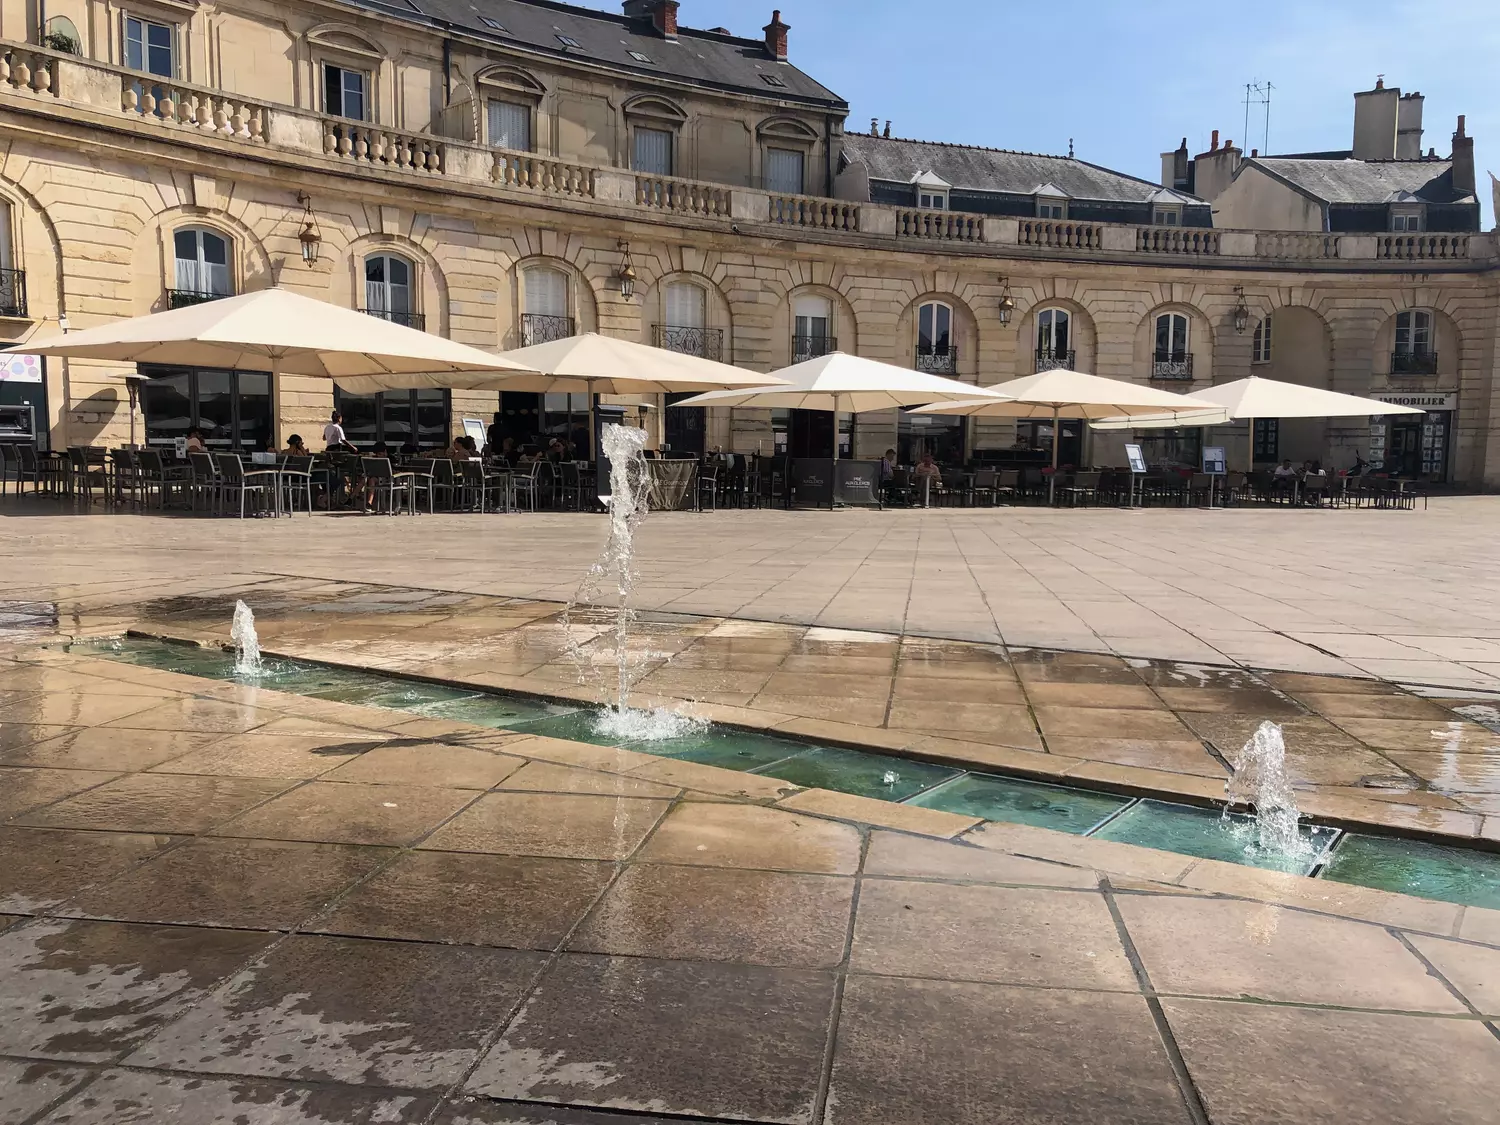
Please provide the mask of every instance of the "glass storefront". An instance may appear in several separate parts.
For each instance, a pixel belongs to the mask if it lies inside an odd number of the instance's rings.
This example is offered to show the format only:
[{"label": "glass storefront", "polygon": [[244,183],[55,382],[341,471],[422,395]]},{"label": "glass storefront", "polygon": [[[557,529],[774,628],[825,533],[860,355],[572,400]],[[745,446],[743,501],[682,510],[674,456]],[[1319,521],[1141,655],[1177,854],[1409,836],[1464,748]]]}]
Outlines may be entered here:
[{"label": "glass storefront", "polygon": [[[343,424],[346,438],[359,449],[369,449],[382,443],[395,452],[404,449],[434,450],[446,447],[450,440],[450,391],[436,389],[385,392],[370,396],[350,395],[335,389],[335,406],[344,416]],[[322,434],[302,435],[317,448]]]},{"label": "glass storefront", "polygon": [[202,430],[207,447],[227,451],[253,452],[267,449],[273,439],[271,376],[267,373],[243,372],[209,369],[165,368],[140,366],[143,379],[140,406],[145,419],[146,444],[168,447],[195,428]]},{"label": "glass storefront", "polygon": [[914,465],[924,453],[931,453],[937,463],[949,465],[962,465],[965,459],[964,440],[966,419],[956,416],[911,414],[903,411],[899,416],[896,450],[899,464]]}]

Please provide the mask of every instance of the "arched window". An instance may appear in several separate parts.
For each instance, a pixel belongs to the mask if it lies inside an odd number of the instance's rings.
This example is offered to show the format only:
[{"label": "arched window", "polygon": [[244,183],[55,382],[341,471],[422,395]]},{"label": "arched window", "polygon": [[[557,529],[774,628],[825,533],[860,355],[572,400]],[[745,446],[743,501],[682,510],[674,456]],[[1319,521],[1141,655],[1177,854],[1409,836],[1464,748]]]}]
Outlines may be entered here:
[{"label": "arched window", "polygon": [[917,313],[917,331],[916,370],[946,374],[956,373],[957,368],[957,349],[953,337],[954,318],[951,306],[941,302],[927,302],[920,306]]},{"label": "arched window", "polygon": [[176,231],[173,238],[175,263],[174,286],[168,293],[169,307],[177,308],[234,295],[229,266],[230,250],[228,239],[213,231],[197,228],[184,228]]},{"label": "arched window", "polygon": [[1152,377],[1162,379],[1193,379],[1193,357],[1189,350],[1189,321],[1186,315],[1178,313],[1166,313],[1158,316],[1155,322],[1155,345],[1153,359]]},{"label": "arched window", "polygon": [[553,268],[537,266],[526,269],[523,274],[525,308],[522,314],[522,346],[528,346],[566,338],[575,334],[575,320],[569,315],[568,274]]},{"label": "arched window", "polygon": [[722,354],[722,330],[707,328],[707,293],[700,285],[680,282],[668,284],[664,289],[663,302],[664,323],[656,327],[656,345],[669,350],[719,361]]},{"label": "arched window", "polygon": [[1065,309],[1049,308],[1038,312],[1035,371],[1039,373],[1054,369],[1074,367],[1074,352],[1071,348],[1071,326],[1070,315]]},{"label": "arched window", "polygon": [[386,253],[370,254],[365,259],[365,307],[362,311],[389,321],[425,330],[425,318],[414,310],[413,288],[414,268],[408,260],[398,255]]},{"label": "arched window", "polygon": [[837,342],[833,334],[833,318],[832,303],[827,298],[815,295],[804,295],[795,299],[794,310],[793,363],[800,363],[829,354],[837,350]]},{"label": "arched window", "polygon": [[1254,331],[1252,346],[1252,363],[1259,364],[1267,364],[1271,362],[1272,352],[1272,325],[1270,316],[1260,319]]}]

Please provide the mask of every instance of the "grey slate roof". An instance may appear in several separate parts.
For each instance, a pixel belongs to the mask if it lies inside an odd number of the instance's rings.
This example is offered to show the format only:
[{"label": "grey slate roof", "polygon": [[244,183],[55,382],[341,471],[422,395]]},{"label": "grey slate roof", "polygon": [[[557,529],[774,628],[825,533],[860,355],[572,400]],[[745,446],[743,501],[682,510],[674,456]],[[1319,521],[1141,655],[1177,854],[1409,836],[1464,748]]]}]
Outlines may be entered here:
[{"label": "grey slate roof", "polygon": [[931,171],[956,188],[1030,195],[1039,186],[1051,183],[1067,192],[1073,199],[1142,203],[1161,190],[1161,185],[1068,157],[1043,155],[915,140],[875,137],[858,132],[845,135],[843,149],[848,160],[865,165],[871,179],[907,183],[920,172]]},{"label": "grey slate roof", "polygon": [[[680,27],[678,42],[671,42],[625,17],[618,3],[611,12],[543,0],[350,0],[354,5],[421,22],[445,21],[473,36],[561,57],[569,57],[646,76],[661,75],[718,88],[731,89],[770,99],[808,102],[846,110],[844,100],[794,66],[773,61],[763,41]],[[786,85],[778,88],[763,82],[762,74],[774,75]],[[653,62],[643,63],[631,57],[631,50],[647,55]],[[563,34],[581,45],[572,49],[558,39]],[[501,24],[504,31],[485,25],[482,16]]]},{"label": "grey slate roof", "polygon": [[1474,195],[1458,195],[1453,189],[1451,161],[1427,159],[1411,161],[1362,161],[1350,159],[1318,159],[1287,157],[1259,157],[1246,160],[1245,165],[1258,165],[1322,202],[1334,204],[1379,204],[1387,202],[1396,193],[1409,192],[1426,203],[1473,203]]}]

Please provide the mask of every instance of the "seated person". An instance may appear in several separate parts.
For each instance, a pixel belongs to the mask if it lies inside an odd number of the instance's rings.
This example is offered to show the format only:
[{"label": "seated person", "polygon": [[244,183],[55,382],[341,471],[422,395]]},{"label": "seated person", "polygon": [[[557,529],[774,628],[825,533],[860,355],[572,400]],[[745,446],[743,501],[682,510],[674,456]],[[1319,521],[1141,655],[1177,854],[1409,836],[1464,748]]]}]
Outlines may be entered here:
[{"label": "seated person", "polygon": [[202,430],[198,428],[191,428],[188,433],[185,450],[189,453],[203,453],[207,451]]},{"label": "seated person", "polygon": [[297,434],[291,434],[288,439],[286,448],[281,451],[285,456],[305,457],[312,455],[306,447],[301,436]]},{"label": "seated person", "polygon": [[1273,473],[1274,479],[1279,483],[1284,483],[1296,476],[1296,472],[1292,466],[1290,459],[1285,459],[1281,464],[1276,467]]},{"label": "seated person", "polygon": [[567,459],[567,451],[563,442],[558,438],[554,438],[549,442],[546,455],[547,459],[555,464],[559,463]]},{"label": "seated person", "polygon": [[390,454],[389,446],[384,442],[377,442],[371,449],[369,456],[377,458],[389,458]]},{"label": "seated person", "polygon": [[929,486],[934,489],[941,487],[941,470],[934,460],[932,454],[928,452],[923,454],[914,469],[915,478],[920,485]]},{"label": "seated person", "polygon": [[466,461],[470,459],[470,451],[462,434],[453,438],[451,444],[439,455],[445,458],[456,461]]}]

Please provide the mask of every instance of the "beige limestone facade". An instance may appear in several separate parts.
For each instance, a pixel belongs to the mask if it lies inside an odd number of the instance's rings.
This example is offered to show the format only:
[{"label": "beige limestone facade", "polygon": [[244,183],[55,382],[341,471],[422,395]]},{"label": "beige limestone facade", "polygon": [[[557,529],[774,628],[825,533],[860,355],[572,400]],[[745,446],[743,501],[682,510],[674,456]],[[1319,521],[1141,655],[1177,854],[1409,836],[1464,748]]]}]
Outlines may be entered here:
[{"label": "beige limestone facade", "polygon": [[[577,327],[653,343],[686,285],[701,292],[702,327],[721,341],[724,360],[764,372],[792,363],[799,301],[822,301],[840,350],[910,366],[917,361],[920,308],[933,302],[951,309],[956,377],[986,386],[1034,371],[1042,313],[1067,311],[1077,369],[1186,392],[1256,373],[1355,394],[1426,395],[1449,406],[1445,477],[1476,487],[1500,486],[1496,337],[1500,330],[1500,264],[1495,235],[1339,235],[1230,229],[1203,231],[937,213],[826,198],[811,175],[804,195],[758,188],[768,143],[803,145],[809,170],[823,167],[843,126],[823,107],[608,73],[579,62],[527,58],[493,45],[440,36],[343,5],[50,2],[46,17],[67,16],[79,31],[81,55],[39,47],[35,6],[6,1],[0,17],[0,198],[9,208],[9,266],[25,274],[25,304],[0,321],[0,338],[13,344],[55,329],[62,314],[76,329],[166,308],[177,284],[175,234],[200,229],[224,240],[231,292],[279,284],[348,307],[364,307],[369,256],[394,255],[411,266],[410,306],[431,331],[490,350],[521,346],[528,303],[541,293]],[[47,364],[47,431],[53,447],[127,443],[133,424],[122,365],[57,360]],[[1365,422],[1286,425],[1280,455],[1348,464],[1386,445]],[[143,12],[180,30],[179,78],[146,75],[121,65],[122,21]],[[273,390],[276,433],[316,436],[334,401],[331,384],[287,376]],[[705,443],[746,452],[772,449],[771,413],[739,408],[708,412]],[[486,89],[532,107],[532,152],[486,143]],[[333,116],[321,101],[328,59],[370,75],[368,121]],[[630,171],[634,127],[670,119],[679,141],[674,177]],[[1399,316],[1416,311],[1430,318],[1435,371],[1393,374]],[[855,453],[876,456],[897,439],[896,415],[860,417]],[[1158,364],[1159,317],[1181,317],[1191,369]],[[1010,447],[1016,423],[976,422],[965,431],[966,450]],[[454,392],[452,418],[490,418],[496,394]],[[322,239],[317,262],[305,265],[297,238],[305,216],[305,196]],[[1116,464],[1129,434],[1091,435],[1090,461]],[[1247,427],[1214,431],[1235,464],[1250,456]],[[626,245],[639,280],[628,298],[618,282]],[[556,271],[552,287],[527,285],[533,269]],[[1007,290],[1016,302],[1009,324],[998,313]],[[663,411],[643,413],[660,440]]]}]

